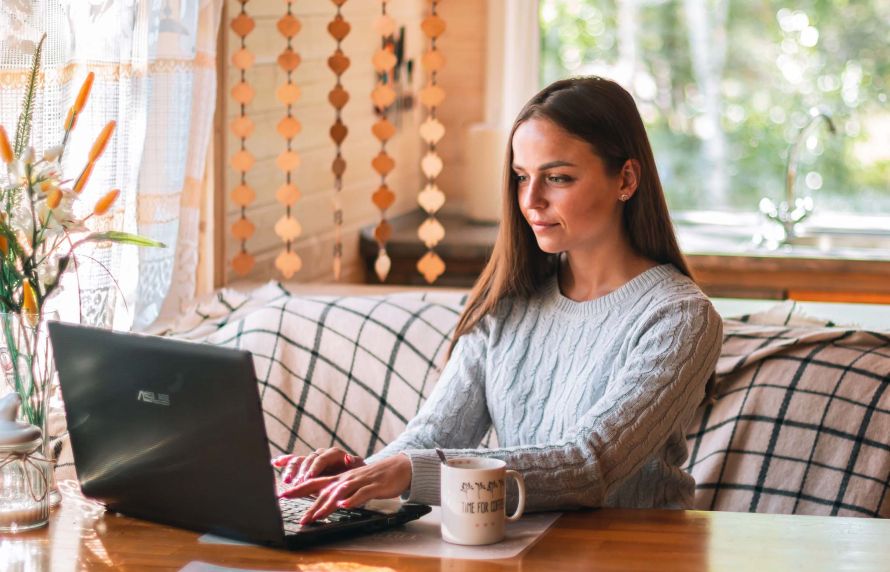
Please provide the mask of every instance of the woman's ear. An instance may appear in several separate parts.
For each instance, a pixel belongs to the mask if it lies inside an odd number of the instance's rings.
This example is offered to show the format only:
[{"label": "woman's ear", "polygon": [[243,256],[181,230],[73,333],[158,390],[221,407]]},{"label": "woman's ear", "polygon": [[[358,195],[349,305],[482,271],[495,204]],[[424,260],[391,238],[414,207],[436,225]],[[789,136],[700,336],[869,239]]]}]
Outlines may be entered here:
[{"label": "woman's ear", "polygon": [[635,159],[628,159],[622,167],[620,174],[619,201],[625,202],[631,198],[636,191],[639,185],[641,170],[640,163]]}]

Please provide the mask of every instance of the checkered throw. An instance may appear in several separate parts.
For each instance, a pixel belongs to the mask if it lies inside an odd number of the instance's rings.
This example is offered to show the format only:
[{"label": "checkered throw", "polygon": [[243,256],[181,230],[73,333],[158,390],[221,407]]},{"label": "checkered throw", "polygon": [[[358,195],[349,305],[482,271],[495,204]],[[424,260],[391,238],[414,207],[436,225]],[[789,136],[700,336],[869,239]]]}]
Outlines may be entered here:
[{"label": "checkered throw", "polygon": [[307,452],[320,447],[338,446],[355,455],[369,456],[397,437],[417,411],[440,374],[449,342],[465,299],[464,293],[405,292],[380,296],[329,296],[295,295],[280,284],[272,282],[247,294],[225,289],[184,316],[166,335],[251,351],[253,356],[272,453]]},{"label": "checkered throw", "polygon": [[787,303],[764,314],[724,321],[724,346],[718,364],[718,394],[716,402],[700,408],[688,436],[690,456],[686,469],[697,479],[695,504],[697,509],[802,514],[890,517],[890,499],[886,493],[890,482],[890,362],[890,334],[856,330],[799,317]]},{"label": "checkered throw", "polygon": [[[246,293],[227,288],[193,306],[169,328],[151,332],[187,340],[247,350],[252,352],[272,456],[287,452],[306,453],[320,447],[338,446],[354,455],[368,457],[399,435],[418,409],[440,375],[451,336],[467,295],[460,293],[438,292],[408,292],[377,296],[330,296],[296,295],[280,283],[272,282]],[[57,479],[75,478],[70,447],[64,446],[57,469]],[[59,408],[53,416],[54,435],[64,433],[64,414]],[[490,447],[496,439],[491,431],[485,443]]]},{"label": "checkered throw", "polygon": [[[799,316],[789,305],[779,305],[771,311],[724,322],[725,344],[718,365],[718,400],[699,409],[688,436],[690,456],[686,469],[697,479],[696,509],[873,516],[890,514],[887,491],[890,474],[890,400],[886,391],[890,377],[890,335],[841,328]],[[254,357],[272,453],[301,452],[334,445],[364,457],[376,451],[398,435],[415,414],[439,376],[450,337],[466,298],[456,293],[402,293],[383,296],[331,296],[297,295],[274,281],[247,294],[225,289],[183,314],[174,326],[160,334],[250,350]],[[71,473],[70,447],[65,448],[59,474]],[[490,435],[484,446],[496,444]]]}]

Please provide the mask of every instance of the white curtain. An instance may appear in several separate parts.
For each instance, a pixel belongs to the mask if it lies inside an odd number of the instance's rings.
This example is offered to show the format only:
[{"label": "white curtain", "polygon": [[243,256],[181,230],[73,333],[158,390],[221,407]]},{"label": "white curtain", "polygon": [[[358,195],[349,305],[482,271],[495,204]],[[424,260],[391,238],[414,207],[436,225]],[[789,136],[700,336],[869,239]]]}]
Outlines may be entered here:
[{"label": "white curtain", "polygon": [[527,100],[540,90],[539,79],[540,39],[539,0],[489,0],[487,7],[487,40],[485,114],[486,123],[508,129]]},{"label": "white curtain", "polygon": [[526,102],[540,89],[539,74],[540,35],[538,14],[539,0],[488,0],[487,8],[485,121],[468,127],[465,150],[465,186],[469,191],[465,199],[464,211],[471,219],[482,222],[500,221],[501,207],[499,190],[502,184],[504,152],[512,123]]},{"label": "white curtain", "polygon": [[[60,141],[64,117],[88,71],[96,74],[90,99],[74,130],[65,153],[63,167],[66,177],[75,177],[83,165],[91,143],[108,120],[117,120],[117,130],[83,193],[82,207],[88,208],[109,189],[122,190],[113,215],[97,222],[107,228],[135,232],[165,242],[166,249],[137,248],[128,246],[99,247],[82,259],[79,268],[80,310],[86,322],[124,329],[143,329],[163,314],[174,314],[195,295],[198,258],[199,222],[207,150],[211,140],[216,88],[216,40],[223,0],[3,0],[0,16],[0,119],[10,133],[15,129],[33,50],[42,33],[46,33],[31,142],[38,151]],[[56,305],[64,317],[77,314],[77,285],[71,275]]]}]

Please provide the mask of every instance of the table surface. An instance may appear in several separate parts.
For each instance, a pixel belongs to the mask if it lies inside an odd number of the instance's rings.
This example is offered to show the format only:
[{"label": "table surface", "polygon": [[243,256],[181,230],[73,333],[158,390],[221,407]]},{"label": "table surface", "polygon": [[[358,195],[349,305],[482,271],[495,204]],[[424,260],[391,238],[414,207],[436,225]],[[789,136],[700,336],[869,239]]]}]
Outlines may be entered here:
[{"label": "table surface", "polygon": [[511,560],[479,561],[411,557],[394,554],[341,551],[319,548],[297,552],[258,547],[198,543],[198,533],[104,512],[99,505],[67,494],[61,505],[52,512],[48,528],[0,537],[0,568],[16,570],[49,570],[154,569],[177,570],[194,561],[249,570],[356,571],[364,572],[398,570],[424,571],[531,570],[882,570],[890,570],[890,524],[889,520],[693,511],[605,509],[564,514],[533,546]]}]

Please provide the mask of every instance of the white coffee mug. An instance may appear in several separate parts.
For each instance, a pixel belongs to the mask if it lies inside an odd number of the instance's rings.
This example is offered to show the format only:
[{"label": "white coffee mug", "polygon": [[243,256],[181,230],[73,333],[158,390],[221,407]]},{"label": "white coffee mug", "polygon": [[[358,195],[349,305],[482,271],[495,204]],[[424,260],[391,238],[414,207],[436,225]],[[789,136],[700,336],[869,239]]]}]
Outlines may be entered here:
[{"label": "white coffee mug", "polygon": [[[525,502],[525,489],[523,477],[516,471],[506,469],[506,464],[503,460],[475,457],[461,457],[448,460],[441,468],[441,531],[443,539],[451,543],[465,545],[483,545],[498,542],[505,537],[505,522],[514,522],[522,516]],[[517,508],[514,514],[508,517],[505,512],[506,480],[509,476],[516,479],[519,495]]]}]

